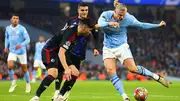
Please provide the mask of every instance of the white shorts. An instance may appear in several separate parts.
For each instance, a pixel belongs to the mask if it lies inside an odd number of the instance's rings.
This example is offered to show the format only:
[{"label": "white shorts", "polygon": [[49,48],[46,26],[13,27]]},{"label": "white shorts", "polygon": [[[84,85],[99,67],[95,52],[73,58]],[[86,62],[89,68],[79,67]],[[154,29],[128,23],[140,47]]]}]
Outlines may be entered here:
[{"label": "white shorts", "polygon": [[34,67],[41,67],[42,69],[46,69],[45,65],[43,64],[42,60],[35,60],[34,63]]},{"label": "white shorts", "polygon": [[10,60],[17,61],[17,58],[21,64],[27,64],[27,54],[25,53],[21,55],[15,54],[10,52],[8,56],[7,62],[8,61]]},{"label": "white shorts", "polygon": [[131,51],[128,44],[126,43],[127,44],[122,44],[120,47],[116,48],[111,48],[103,47],[103,60],[109,58],[114,58],[118,59],[121,63],[122,65],[124,61],[124,60],[129,58],[133,58]]}]

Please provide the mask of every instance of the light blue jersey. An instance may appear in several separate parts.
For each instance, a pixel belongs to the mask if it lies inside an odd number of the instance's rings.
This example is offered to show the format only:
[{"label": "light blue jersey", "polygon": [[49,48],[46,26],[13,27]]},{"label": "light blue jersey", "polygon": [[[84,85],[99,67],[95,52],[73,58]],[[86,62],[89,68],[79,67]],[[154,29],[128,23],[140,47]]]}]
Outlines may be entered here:
[{"label": "light blue jersey", "polygon": [[41,42],[37,42],[35,46],[35,53],[34,60],[42,60],[42,56],[41,53],[43,48],[45,44],[45,42],[39,43]]},{"label": "light blue jersey", "polygon": [[[138,27],[143,29],[147,29],[154,28],[158,27],[158,24],[153,24],[140,22],[132,15],[127,12],[126,15],[125,15],[123,20],[119,21],[112,20],[112,18],[114,11],[106,11],[102,13],[98,21],[98,26],[101,28],[104,33],[104,46],[108,48],[116,48],[120,46],[125,43],[127,43],[127,27],[130,26]],[[120,23],[120,28],[116,28],[108,26],[109,21],[110,22],[116,22]]]},{"label": "light blue jersey", "polygon": [[[9,51],[15,54],[22,54],[26,53],[26,46],[29,42],[30,44],[30,39],[28,34],[25,28],[26,27],[21,26],[23,25],[18,24],[16,27],[12,27],[12,25],[10,25],[6,27],[5,36],[5,48],[8,48],[9,46]],[[16,44],[21,44],[22,46],[23,47],[19,49],[15,49]]]}]

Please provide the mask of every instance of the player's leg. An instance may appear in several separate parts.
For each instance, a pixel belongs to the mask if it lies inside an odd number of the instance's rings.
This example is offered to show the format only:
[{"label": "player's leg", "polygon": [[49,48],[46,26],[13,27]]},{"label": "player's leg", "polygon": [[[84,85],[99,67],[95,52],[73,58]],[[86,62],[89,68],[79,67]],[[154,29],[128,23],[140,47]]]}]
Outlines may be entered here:
[{"label": "player's leg", "polygon": [[53,101],[53,99],[54,99],[58,96],[61,84],[61,83],[63,79],[63,72],[60,71],[58,74],[57,78],[55,80],[55,91],[53,97],[52,96],[52,101]]},{"label": "player's leg", "polygon": [[9,90],[9,92],[13,92],[15,89],[17,85],[16,84],[16,80],[14,78],[14,69],[13,71],[14,66],[14,62],[17,60],[17,56],[15,54],[11,53],[9,53],[8,58],[8,74],[10,77],[11,82],[12,80],[11,86]]},{"label": "player's leg", "polygon": [[48,76],[45,77],[42,81],[40,85],[37,90],[35,96],[29,101],[39,101],[39,98],[44,91],[48,88],[53,81],[54,81],[58,74],[58,69],[55,67],[51,67],[53,68],[49,68],[48,71]]},{"label": "player's leg", "polygon": [[21,67],[24,73],[24,77],[26,81],[26,88],[25,92],[28,93],[32,92],[31,91],[30,78],[30,77],[27,64],[27,57],[26,52],[25,54],[19,55],[18,54],[18,58],[21,64]]},{"label": "player's leg", "polygon": [[35,83],[36,82],[36,78],[37,72],[38,67],[40,66],[37,60],[34,60],[34,65],[33,66],[34,68],[32,74],[32,81],[30,82]]},{"label": "player's leg", "polygon": [[159,75],[153,73],[142,66],[136,66],[136,65],[133,58],[132,54],[129,48],[129,45],[127,44],[123,44],[120,50],[121,52],[121,57],[118,59],[122,62],[121,63],[125,64],[123,65],[126,66],[130,72],[136,73],[144,76],[148,76],[154,79],[162,84],[167,87],[169,86],[169,82],[164,78],[159,76]]},{"label": "player's leg", "polygon": [[72,65],[68,66],[70,67],[72,71],[72,76],[71,74],[72,78],[72,79],[68,81],[68,80],[65,81],[62,88],[61,89],[59,93],[59,96],[57,98],[56,97],[54,101],[67,101],[70,93],[70,91],[75,83],[79,75],[79,70],[75,67],[77,66]]},{"label": "player's leg", "polygon": [[[51,53],[51,55],[49,51],[42,50],[42,58],[43,62],[47,68],[48,72],[48,74],[42,81],[36,92],[35,96],[33,98],[32,97],[30,101],[39,101],[39,98],[41,95],[49,86],[55,79],[56,77],[57,79],[58,71],[58,62],[59,64],[58,53],[56,56],[56,53]],[[54,61],[49,61],[52,60]],[[47,56],[49,57],[46,57]]]},{"label": "player's leg", "polygon": [[128,59],[124,60],[124,65],[128,68],[130,72],[139,74],[140,75],[147,76],[152,78],[160,83],[166,87],[169,87],[169,81],[165,79],[165,78],[158,75],[154,73],[153,73],[144,67],[139,65],[137,66],[136,67],[135,63],[133,59]]},{"label": "player's leg", "polygon": [[122,97],[124,101],[130,101],[125,92],[123,86],[122,82],[118,76],[116,72],[116,62],[115,55],[112,51],[112,50],[105,47],[103,49],[103,58],[105,67],[109,77],[110,77],[110,79],[113,85],[116,89],[118,92]]}]

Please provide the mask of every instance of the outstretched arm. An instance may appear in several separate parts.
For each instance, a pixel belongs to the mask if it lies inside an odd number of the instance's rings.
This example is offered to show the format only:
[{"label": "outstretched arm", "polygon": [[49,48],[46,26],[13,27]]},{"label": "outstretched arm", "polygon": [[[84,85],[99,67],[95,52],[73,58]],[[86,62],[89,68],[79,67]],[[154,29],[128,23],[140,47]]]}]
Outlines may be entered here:
[{"label": "outstretched arm", "polygon": [[132,17],[133,21],[132,19],[132,25],[130,26],[140,27],[138,28],[146,29],[155,28],[163,26],[166,26],[166,23],[163,21],[162,21],[158,24],[146,23],[138,21],[133,15]]}]

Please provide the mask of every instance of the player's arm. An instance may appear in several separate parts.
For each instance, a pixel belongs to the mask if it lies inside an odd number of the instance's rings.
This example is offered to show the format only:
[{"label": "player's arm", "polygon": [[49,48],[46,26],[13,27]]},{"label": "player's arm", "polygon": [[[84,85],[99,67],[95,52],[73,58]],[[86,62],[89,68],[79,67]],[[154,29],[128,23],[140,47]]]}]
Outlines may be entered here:
[{"label": "player's arm", "polygon": [[98,48],[100,43],[99,38],[99,31],[95,29],[94,30],[93,28],[92,33],[94,40],[94,47],[95,45],[94,50],[94,54],[95,56],[99,55],[99,53]]},{"label": "player's arm", "polygon": [[30,39],[27,31],[24,27],[23,36],[25,39],[21,44],[23,46],[28,44],[29,42],[30,44]]},{"label": "player's arm", "polygon": [[5,34],[5,47],[4,51],[7,52],[8,52],[9,39],[7,28],[6,27]]},{"label": "player's arm", "polygon": [[64,35],[61,41],[60,45],[59,54],[58,53],[60,61],[62,65],[65,70],[65,74],[68,81],[69,80],[71,79],[71,70],[68,65],[66,61],[66,58],[65,53],[69,48],[70,44],[71,46],[71,41],[73,37],[73,33],[74,34],[71,29],[69,31],[68,29],[64,32],[63,36]]},{"label": "player's arm", "polygon": [[98,25],[95,26],[98,28],[100,28],[109,26],[113,27],[118,28],[120,27],[118,22],[108,22],[108,19],[107,21],[109,14],[108,12],[103,12],[100,16],[100,18],[98,20]]},{"label": "player's arm", "polygon": [[103,12],[100,16],[98,20],[98,24],[97,27],[101,27],[99,28],[104,27],[108,26],[109,21],[108,23],[107,18],[107,12]]},{"label": "player's arm", "polygon": [[130,26],[140,27],[138,28],[146,29],[155,28],[163,26],[167,25],[166,24],[164,21],[160,21],[162,22],[158,24],[147,23],[138,21],[134,16],[131,17],[132,21],[132,25]]},{"label": "player's arm", "polygon": [[23,46],[28,45],[26,44],[30,43],[30,39],[28,34],[25,28],[23,28],[23,37],[25,40],[20,44],[16,44],[15,49],[19,49]]}]

